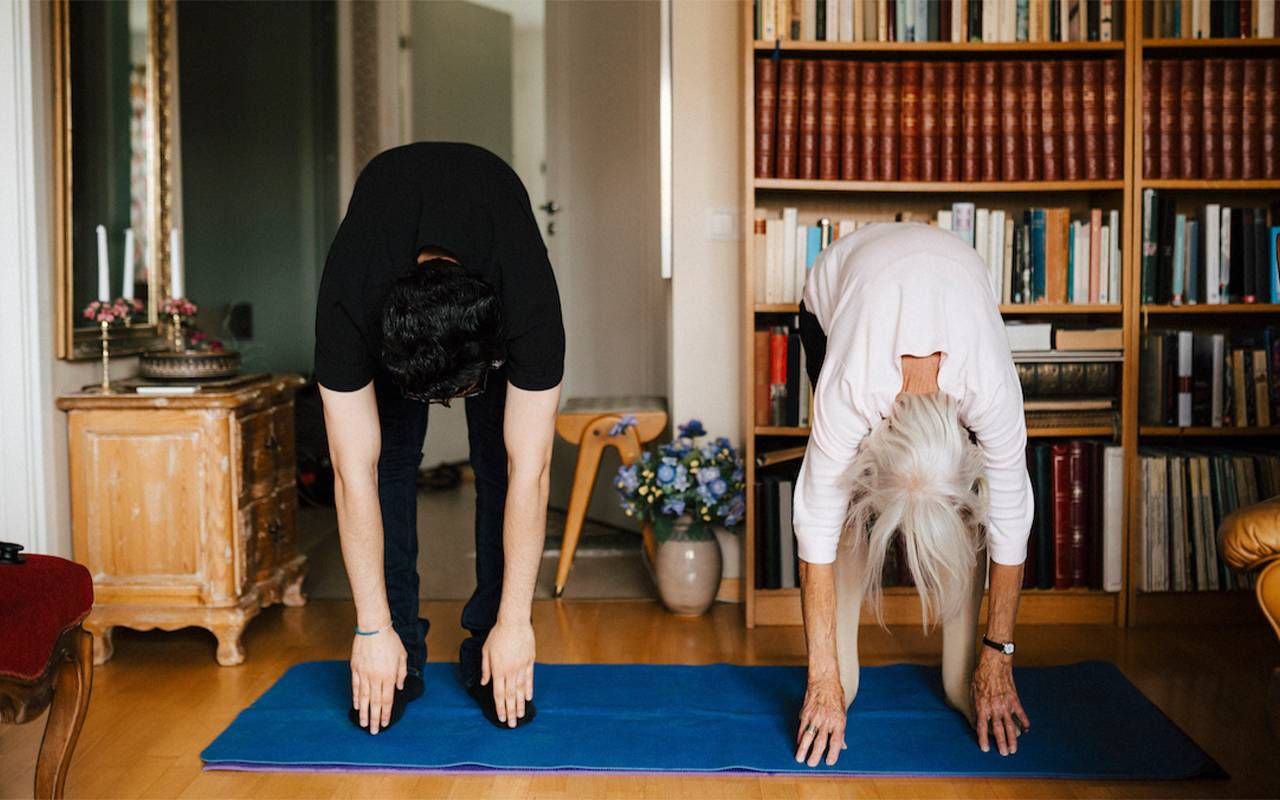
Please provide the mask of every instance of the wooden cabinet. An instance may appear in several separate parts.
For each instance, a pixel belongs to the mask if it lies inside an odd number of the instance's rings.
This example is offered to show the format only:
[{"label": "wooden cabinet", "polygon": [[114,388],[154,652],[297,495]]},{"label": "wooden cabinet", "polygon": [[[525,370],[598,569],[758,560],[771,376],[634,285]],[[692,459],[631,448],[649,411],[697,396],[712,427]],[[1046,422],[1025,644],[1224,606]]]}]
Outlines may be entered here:
[{"label": "wooden cabinet", "polygon": [[111,658],[113,627],[171,630],[188,626],[205,627],[218,638],[217,659],[221,665],[240,664],[245,656],[240,640],[245,625],[264,607],[279,602],[293,607],[306,603],[301,587],[307,563],[297,546],[293,395],[302,380],[296,377],[265,376],[236,386],[181,396],[75,394],[59,397],[58,406],[68,412],[74,558],[88,568],[94,579],[95,605],[84,625],[94,637],[95,664]]}]

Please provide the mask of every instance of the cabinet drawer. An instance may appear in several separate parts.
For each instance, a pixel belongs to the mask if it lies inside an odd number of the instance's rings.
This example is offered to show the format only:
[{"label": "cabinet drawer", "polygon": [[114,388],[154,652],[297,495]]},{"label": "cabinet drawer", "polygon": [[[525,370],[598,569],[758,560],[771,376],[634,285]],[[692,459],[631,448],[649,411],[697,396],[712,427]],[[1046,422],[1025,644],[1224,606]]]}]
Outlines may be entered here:
[{"label": "cabinet drawer", "polygon": [[285,403],[274,408],[271,413],[272,419],[272,431],[266,445],[273,453],[277,476],[276,480],[277,486],[286,486],[294,483],[296,469],[294,407],[292,403]]},{"label": "cabinet drawer", "polygon": [[269,577],[275,565],[275,551],[274,542],[279,536],[280,524],[274,498],[267,498],[253,503],[244,511],[252,532],[254,561],[250,573],[253,580],[259,581]]},{"label": "cabinet drawer", "polygon": [[272,411],[268,410],[243,417],[239,422],[241,455],[241,504],[270,495],[276,483],[276,472],[275,447],[270,445],[273,441]]},{"label": "cabinet drawer", "polygon": [[298,554],[297,533],[297,498],[296,489],[293,483],[279,488],[274,497],[274,520],[278,525],[273,540],[275,560],[276,565],[284,564]]}]

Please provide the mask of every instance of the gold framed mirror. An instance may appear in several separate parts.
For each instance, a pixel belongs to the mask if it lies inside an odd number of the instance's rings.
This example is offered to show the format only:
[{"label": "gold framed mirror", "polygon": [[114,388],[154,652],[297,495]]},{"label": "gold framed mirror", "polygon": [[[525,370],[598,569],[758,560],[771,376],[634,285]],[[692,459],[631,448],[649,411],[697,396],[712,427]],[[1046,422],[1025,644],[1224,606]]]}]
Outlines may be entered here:
[{"label": "gold framed mirror", "polygon": [[50,5],[53,35],[55,248],[57,336],[57,356],[66,359],[96,358],[101,354],[101,330],[81,313],[95,299],[133,298],[137,312],[129,322],[109,329],[112,353],[121,355],[164,347],[166,330],[159,311],[170,281],[170,232],[176,225],[176,0],[125,0],[103,3],[80,0],[54,0]]}]

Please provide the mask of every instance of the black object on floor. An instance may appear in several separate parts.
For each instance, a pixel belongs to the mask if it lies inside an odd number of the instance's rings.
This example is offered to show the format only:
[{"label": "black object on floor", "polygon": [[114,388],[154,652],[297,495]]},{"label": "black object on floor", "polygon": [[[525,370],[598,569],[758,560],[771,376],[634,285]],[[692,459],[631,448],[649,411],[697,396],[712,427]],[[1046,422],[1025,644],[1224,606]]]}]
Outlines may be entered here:
[{"label": "black object on floor", "polygon": [[[388,729],[397,723],[404,714],[407,704],[421,697],[424,691],[424,682],[422,677],[411,673],[405,677],[404,688],[395,690],[390,718],[387,724],[379,727],[380,731]],[[361,726],[359,711],[353,708],[348,711],[348,717],[354,725],[362,730],[369,731],[365,726]]]},{"label": "black object on floor", "polygon": [[[492,685],[482,685],[477,681],[465,683],[467,692],[477,704],[487,720],[501,729],[510,730],[510,726],[499,719],[493,694]],[[536,707],[532,701],[526,701],[524,716],[517,719],[516,729],[522,727],[532,722],[536,715]]]}]

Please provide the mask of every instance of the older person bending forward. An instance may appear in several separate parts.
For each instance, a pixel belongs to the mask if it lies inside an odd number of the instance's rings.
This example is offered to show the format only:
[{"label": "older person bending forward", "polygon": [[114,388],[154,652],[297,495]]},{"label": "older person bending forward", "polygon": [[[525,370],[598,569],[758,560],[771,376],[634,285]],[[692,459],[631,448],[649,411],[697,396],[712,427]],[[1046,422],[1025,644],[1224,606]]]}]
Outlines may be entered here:
[{"label": "older person bending forward", "polygon": [[[882,566],[894,536],[899,536],[922,602],[926,625],[941,623],[943,630],[943,676],[946,699],[975,726],[979,746],[987,752],[991,738],[1003,756],[1017,751],[1017,736],[1031,724],[1020,704],[1012,676],[1013,632],[1034,505],[1025,460],[1026,431],[1020,386],[986,268],[975,251],[949,232],[918,223],[887,223],[868,226],[826,248],[809,275],[801,308],[801,335],[815,389],[812,432],[797,485],[794,513],[808,654],[808,686],[799,723],[797,761],[834,764],[844,746],[845,716],[857,693],[859,673],[857,642],[860,610],[865,600],[879,617]],[[976,669],[977,623],[989,556],[991,563],[988,623]]]}]

